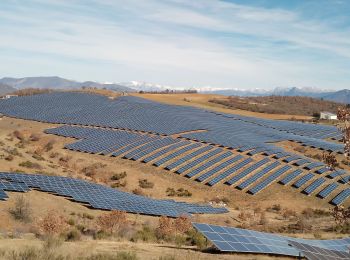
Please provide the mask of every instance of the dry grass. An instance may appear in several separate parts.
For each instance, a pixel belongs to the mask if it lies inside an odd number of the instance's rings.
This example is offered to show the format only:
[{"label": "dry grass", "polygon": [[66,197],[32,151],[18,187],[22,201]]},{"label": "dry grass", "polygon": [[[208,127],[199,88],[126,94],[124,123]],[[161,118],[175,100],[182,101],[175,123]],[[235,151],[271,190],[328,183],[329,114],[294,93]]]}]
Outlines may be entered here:
[{"label": "dry grass", "polygon": [[209,100],[227,98],[227,97],[221,95],[207,94],[135,94],[137,93],[131,95],[149,99],[155,101],[169,104],[178,105],[191,106],[206,109],[223,113],[243,115],[244,116],[251,116],[261,118],[281,120],[294,118],[300,120],[308,120],[312,118],[309,116],[305,116],[285,114],[269,114],[253,112],[245,110],[235,109],[230,109],[222,105],[209,102]]}]

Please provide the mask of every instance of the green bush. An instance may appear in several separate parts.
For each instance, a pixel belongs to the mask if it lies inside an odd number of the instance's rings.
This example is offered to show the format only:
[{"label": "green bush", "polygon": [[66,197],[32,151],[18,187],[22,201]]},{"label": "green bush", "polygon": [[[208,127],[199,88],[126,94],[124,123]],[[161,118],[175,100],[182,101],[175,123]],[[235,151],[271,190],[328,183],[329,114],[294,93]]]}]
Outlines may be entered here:
[{"label": "green bush", "polygon": [[80,231],[76,230],[78,229],[72,229],[74,230],[70,230],[66,235],[66,241],[77,241],[81,240],[81,235]]},{"label": "green bush", "polygon": [[192,245],[195,245],[198,249],[202,250],[206,248],[207,246],[207,241],[205,237],[200,233],[193,229],[187,232],[188,239],[187,237],[188,242]]},{"label": "green bush", "polygon": [[141,188],[150,189],[154,187],[154,183],[151,182],[146,179],[142,179],[140,180],[139,181],[139,185]]},{"label": "green bush", "polygon": [[41,169],[41,167],[38,163],[34,163],[30,161],[25,161],[20,163],[19,162],[19,166],[31,169]]},{"label": "green bush", "polygon": [[127,174],[125,171],[120,173],[114,174],[111,178],[111,180],[116,181],[124,178],[128,175]]},{"label": "green bush", "polygon": [[146,242],[152,242],[157,240],[157,239],[156,235],[155,230],[150,227],[146,225],[143,225],[142,230],[137,231],[136,234],[130,239],[134,242],[141,241],[139,240]]}]

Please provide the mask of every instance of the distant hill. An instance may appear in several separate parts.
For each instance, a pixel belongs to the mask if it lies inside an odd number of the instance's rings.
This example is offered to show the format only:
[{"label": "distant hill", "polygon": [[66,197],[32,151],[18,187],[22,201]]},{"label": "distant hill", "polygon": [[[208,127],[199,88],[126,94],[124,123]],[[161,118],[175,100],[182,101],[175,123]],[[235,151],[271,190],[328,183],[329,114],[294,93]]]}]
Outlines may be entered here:
[{"label": "distant hill", "polygon": [[261,89],[253,90],[226,89],[211,91],[202,92],[205,93],[219,94],[227,96],[251,97],[268,96],[300,96],[316,98],[326,100],[337,102],[341,103],[350,104],[350,90],[346,89],[332,92],[313,88],[301,88],[293,87],[291,88],[276,88],[273,90],[263,90]]},{"label": "distant hill", "polygon": [[338,107],[342,104],[338,103],[309,97],[297,96],[275,96],[253,97],[236,97],[232,96],[225,98],[218,98],[210,100],[210,102],[220,104],[232,109],[237,109],[246,110],[254,112],[266,113],[271,114],[290,114],[294,115],[315,116],[322,111],[327,111],[336,113]]},{"label": "distant hill", "polygon": [[349,104],[350,104],[350,91],[349,89],[345,89],[343,90],[339,90],[341,91],[327,93],[323,95],[322,96],[321,98],[325,100],[329,100],[333,101],[338,102]]},{"label": "distant hill", "polygon": [[58,77],[55,76],[51,77],[35,77],[15,78],[11,78],[7,77],[0,79],[0,84],[4,84],[12,87],[16,89],[32,88],[45,89],[49,88],[52,89],[78,89],[83,87],[87,87],[104,88],[112,90],[119,91],[131,92],[135,91],[134,89],[124,86],[116,84],[109,84],[94,82],[93,81],[79,82]]},{"label": "distant hill", "polygon": [[16,89],[6,84],[0,83],[0,95],[3,95],[8,94],[12,92],[16,91]]}]

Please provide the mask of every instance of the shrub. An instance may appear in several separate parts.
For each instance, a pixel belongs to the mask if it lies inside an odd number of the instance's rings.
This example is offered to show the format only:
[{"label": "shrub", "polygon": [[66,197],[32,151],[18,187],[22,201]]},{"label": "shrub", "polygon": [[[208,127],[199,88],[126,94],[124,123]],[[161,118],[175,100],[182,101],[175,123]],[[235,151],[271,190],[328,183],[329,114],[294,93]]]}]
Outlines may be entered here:
[{"label": "shrub", "polygon": [[51,140],[45,144],[44,149],[45,152],[48,152],[52,150],[55,142],[54,140]]},{"label": "shrub", "polygon": [[121,227],[127,223],[126,213],[122,211],[110,211],[112,212],[105,213],[98,217],[97,221],[97,225],[101,228],[100,229],[109,233],[112,234],[119,231]]},{"label": "shrub", "polygon": [[153,242],[157,240],[156,234],[154,229],[147,225],[143,225],[142,228],[142,230],[138,230],[132,238],[131,240],[134,242],[136,242],[140,240],[144,242]]},{"label": "shrub", "polygon": [[31,207],[29,203],[22,194],[21,196],[16,197],[15,201],[15,205],[14,208],[10,209],[10,214],[17,220],[28,222],[31,220],[31,216],[32,212]]},{"label": "shrub", "polygon": [[132,193],[136,195],[144,196],[146,194],[139,188],[137,188],[133,190]]},{"label": "shrub", "polygon": [[72,226],[76,225],[75,224],[75,220],[74,219],[70,219],[67,221],[67,225],[68,224]]},{"label": "shrub", "polygon": [[37,163],[34,163],[30,161],[25,161],[20,163],[19,162],[19,166],[32,169],[39,169],[43,168]]},{"label": "shrub", "polygon": [[189,231],[192,227],[191,221],[187,216],[183,215],[182,215],[175,219],[174,224],[176,231],[177,232],[183,234]]},{"label": "shrub", "polygon": [[83,174],[89,177],[93,177],[97,174],[97,170],[101,168],[103,168],[107,165],[100,163],[96,163],[92,164],[88,166],[83,168],[82,171]]},{"label": "shrub", "polygon": [[116,181],[117,181],[126,177],[127,175],[127,174],[125,171],[120,173],[114,174],[111,178],[111,180]]},{"label": "shrub", "polygon": [[198,232],[194,229],[192,229],[187,232],[188,237],[188,241],[191,245],[195,245],[198,249],[202,250],[207,247],[207,240],[202,234]]},{"label": "shrub", "polygon": [[166,239],[173,234],[174,234],[175,229],[174,227],[173,220],[170,218],[163,216],[159,218],[159,223],[157,229],[156,228],[157,237],[162,239]]},{"label": "shrub", "polygon": [[35,142],[40,140],[40,135],[35,133],[32,133],[29,138],[29,140]]},{"label": "shrub", "polygon": [[149,189],[154,187],[154,183],[150,182],[146,179],[140,179],[139,181],[139,185],[140,187],[145,189]]},{"label": "shrub", "polygon": [[178,197],[188,197],[192,196],[192,193],[187,190],[183,189],[184,188],[179,188],[176,193]]},{"label": "shrub", "polygon": [[33,154],[32,157],[37,160],[41,161],[45,160],[41,155],[37,154]]},{"label": "shrub", "polygon": [[112,189],[113,188],[125,187],[127,184],[128,183],[124,180],[125,181],[119,181],[118,179],[118,181],[112,184],[111,185]]},{"label": "shrub", "polygon": [[13,161],[14,157],[14,156],[10,154],[8,155],[7,155],[4,159],[8,161]]},{"label": "shrub", "polygon": [[67,226],[65,218],[54,211],[50,211],[43,219],[39,220],[38,225],[40,232],[46,235],[56,235],[62,233],[67,227]]},{"label": "shrub", "polygon": [[77,241],[81,240],[81,235],[80,231],[76,230],[78,229],[72,229],[74,230],[70,230],[66,235],[66,241]]},{"label": "shrub", "polygon": [[167,196],[172,196],[170,197],[176,196],[176,192],[175,189],[168,187],[166,191]]}]

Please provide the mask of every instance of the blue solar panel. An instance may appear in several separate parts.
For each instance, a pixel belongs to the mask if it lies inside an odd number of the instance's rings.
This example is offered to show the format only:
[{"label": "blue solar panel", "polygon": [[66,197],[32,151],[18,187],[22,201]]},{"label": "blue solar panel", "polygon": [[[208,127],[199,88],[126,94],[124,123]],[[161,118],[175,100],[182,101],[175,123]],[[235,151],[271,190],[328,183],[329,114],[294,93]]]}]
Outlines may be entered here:
[{"label": "blue solar panel", "polygon": [[277,161],[267,166],[260,171],[250,177],[244,181],[240,184],[235,187],[242,190],[246,188],[255,182],[266,174],[268,173],[280,165],[280,162]]},{"label": "blue solar panel", "polygon": [[208,213],[223,213],[228,211],[224,208],[215,208],[207,204],[198,204],[170,201],[172,200],[158,200],[121,191],[101,185],[88,182],[82,180],[65,177],[38,175],[30,174],[8,173],[0,173],[0,197],[2,201],[8,197],[4,191],[10,191],[25,192],[33,188],[37,189],[41,191],[50,192],[58,195],[70,197],[74,201],[88,203],[93,208],[105,210],[120,210],[133,213],[150,215],[175,217],[183,214],[187,215],[191,214]]},{"label": "blue solar panel", "polygon": [[268,177],[263,181],[259,183],[247,191],[251,194],[255,194],[259,192],[265,188],[278,178],[283,174],[288,171],[291,167],[292,166],[286,165],[276,171]]},{"label": "blue solar panel", "polygon": [[190,178],[204,171],[208,168],[219,162],[232,155],[232,153],[230,152],[225,152],[219,156],[203,164],[199,167],[195,169],[194,169],[185,175],[186,177]]},{"label": "blue solar panel", "polygon": [[322,178],[317,179],[314,181],[302,191],[306,194],[309,195],[317,189],[326,181],[325,179],[321,177]]},{"label": "blue solar panel", "polygon": [[[196,178],[197,181],[202,182],[207,179],[209,178],[218,172],[232,164],[233,164],[239,160],[243,158],[243,156],[241,155],[236,155],[236,156],[224,162],[223,162],[217,166],[207,172]],[[251,161],[250,157],[249,160]]]},{"label": "blue solar panel", "polygon": [[249,158],[248,158],[226,170],[222,173],[211,180],[207,183],[210,186],[212,186],[216,184],[222,180],[229,176],[243,167],[247,165],[253,161],[253,159]]},{"label": "blue solar panel", "polygon": [[249,174],[270,161],[268,158],[264,158],[246,169],[237,175],[233,177],[227,181],[226,180],[226,184],[231,185],[237,182]]},{"label": "blue solar panel", "polygon": [[305,175],[295,182],[292,186],[296,188],[300,188],[302,186],[314,177],[315,176],[311,173],[309,173]]},{"label": "blue solar panel", "polygon": [[335,205],[339,205],[343,203],[350,195],[350,188],[348,188],[342,191],[335,197],[331,200],[331,204]]},{"label": "blue solar panel", "polygon": [[204,235],[218,250],[226,252],[254,253],[279,255],[290,256],[299,256],[299,250],[296,249],[290,246],[290,241],[294,242],[304,243],[308,245],[330,250],[334,250],[338,252],[347,252],[350,238],[330,240],[316,240],[295,238],[250,230],[237,228],[212,225],[200,223],[193,223],[194,228]]},{"label": "blue solar panel", "polygon": [[319,192],[317,196],[323,199],[324,198],[328,197],[339,185],[340,184],[335,183],[331,183],[322,190]]}]

